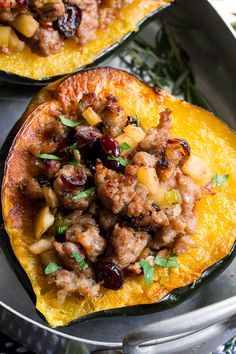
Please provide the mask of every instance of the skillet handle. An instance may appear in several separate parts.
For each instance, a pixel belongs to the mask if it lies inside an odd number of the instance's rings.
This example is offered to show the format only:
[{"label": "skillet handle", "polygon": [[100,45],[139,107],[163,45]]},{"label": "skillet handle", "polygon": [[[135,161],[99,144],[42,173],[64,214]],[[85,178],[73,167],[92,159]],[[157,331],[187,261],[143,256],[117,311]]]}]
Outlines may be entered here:
[{"label": "skillet handle", "polygon": [[219,345],[226,342],[236,334],[236,295],[228,299],[189,313],[139,328],[131,332],[124,338],[123,345],[124,353],[129,354],[192,354],[190,353],[205,354],[213,350]]}]

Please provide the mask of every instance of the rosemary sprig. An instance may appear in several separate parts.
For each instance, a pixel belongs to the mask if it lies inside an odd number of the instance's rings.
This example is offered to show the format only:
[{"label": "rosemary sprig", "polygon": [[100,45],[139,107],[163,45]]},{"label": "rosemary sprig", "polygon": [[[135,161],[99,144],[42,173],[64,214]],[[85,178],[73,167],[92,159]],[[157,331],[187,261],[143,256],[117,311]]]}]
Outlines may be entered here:
[{"label": "rosemary sprig", "polygon": [[177,44],[169,26],[166,21],[163,21],[161,29],[158,32],[156,36],[155,47],[151,45],[139,37],[131,42],[120,56],[121,60],[129,67],[131,71],[151,86],[155,86],[169,90],[173,95],[182,96],[186,101],[203,107],[209,110],[214,111],[212,107],[202,93],[195,84],[195,80],[190,61],[185,51],[181,48]]}]

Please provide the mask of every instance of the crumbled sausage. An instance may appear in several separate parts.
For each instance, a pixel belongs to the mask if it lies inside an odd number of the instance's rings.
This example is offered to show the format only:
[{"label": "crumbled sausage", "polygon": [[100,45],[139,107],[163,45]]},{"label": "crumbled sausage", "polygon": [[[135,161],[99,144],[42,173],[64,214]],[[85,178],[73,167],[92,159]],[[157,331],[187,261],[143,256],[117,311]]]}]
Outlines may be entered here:
[{"label": "crumbled sausage", "polygon": [[112,246],[114,247],[114,253],[111,258],[120,265],[121,268],[125,268],[131,264],[135,262],[146,246],[149,240],[149,236],[147,232],[137,232],[131,228],[123,228],[116,225],[113,231],[111,239]]},{"label": "crumbled sausage", "polygon": [[38,181],[34,178],[29,178],[25,181],[24,181],[21,187],[22,187],[23,191],[26,195],[32,199],[43,199],[44,197],[44,195],[41,187]]},{"label": "crumbled sausage", "polygon": [[32,3],[33,7],[38,13],[40,17],[43,21],[54,21],[64,14],[65,13],[65,9],[64,4],[62,0],[56,0],[50,1],[52,0],[47,1],[37,0],[33,0]]},{"label": "crumbled sausage", "polygon": [[34,38],[38,43],[40,49],[42,53],[46,56],[58,53],[63,45],[63,41],[62,41],[58,32],[58,31],[51,29],[47,29],[40,27],[41,28],[37,29],[35,35],[34,33]]},{"label": "crumbled sausage", "polygon": [[89,215],[84,214],[78,219],[76,223],[69,228],[66,233],[66,239],[74,243],[82,245],[87,257],[92,261],[95,261],[98,256],[104,252],[106,245],[106,240],[100,235],[100,231],[98,226],[93,218]]},{"label": "crumbled sausage", "polygon": [[160,156],[162,154],[163,150],[166,146],[167,142],[171,137],[170,133],[172,116],[171,118],[171,110],[167,109],[166,110],[160,113],[160,120],[158,126],[155,128],[150,128],[147,132],[145,137],[140,143],[138,147],[139,152],[140,151],[145,151],[156,156]]},{"label": "crumbled sausage", "polygon": [[63,269],[56,272],[49,276],[49,283],[54,283],[58,289],[57,296],[59,301],[62,303],[64,302],[67,296],[76,295],[81,296],[86,298],[99,296],[100,285],[95,283],[92,271],[89,269],[82,273],[78,274],[73,271],[70,271]]},{"label": "crumbled sausage", "polygon": [[80,25],[77,31],[76,35],[80,44],[83,45],[89,41],[95,38],[95,34],[98,27],[98,2],[95,0],[67,0],[67,2],[77,6],[82,12],[82,20]]},{"label": "crumbled sausage", "polygon": [[135,195],[135,191],[137,184],[137,179],[132,176],[125,176],[112,170],[108,169],[99,163],[96,167],[95,182],[97,188],[97,192],[98,196],[105,207],[111,211],[116,214],[127,209],[127,207]]},{"label": "crumbled sausage", "polygon": [[155,167],[157,160],[155,156],[146,152],[142,151],[140,151],[135,154],[132,161],[132,164],[139,166],[154,167]]},{"label": "crumbled sausage", "polygon": [[116,137],[121,134],[123,129],[125,126],[127,121],[127,117],[124,112],[123,108],[117,104],[118,100],[115,96],[111,95],[107,96],[107,102],[104,108],[101,113],[102,120],[105,126],[105,129],[114,137]]},{"label": "crumbled sausage", "polygon": [[102,227],[105,231],[109,231],[113,229],[118,220],[118,216],[114,214],[110,211],[106,209],[101,209],[99,215],[99,223],[100,227]]},{"label": "crumbled sausage", "polygon": [[82,197],[77,199],[75,197],[78,193],[83,191],[85,187],[86,179],[90,176],[90,172],[85,166],[81,164],[76,165],[72,165],[68,164],[63,166],[58,173],[53,185],[54,190],[63,206],[68,209],[79,209],[84,210],[92,203],[92,199],[91,195]]}]

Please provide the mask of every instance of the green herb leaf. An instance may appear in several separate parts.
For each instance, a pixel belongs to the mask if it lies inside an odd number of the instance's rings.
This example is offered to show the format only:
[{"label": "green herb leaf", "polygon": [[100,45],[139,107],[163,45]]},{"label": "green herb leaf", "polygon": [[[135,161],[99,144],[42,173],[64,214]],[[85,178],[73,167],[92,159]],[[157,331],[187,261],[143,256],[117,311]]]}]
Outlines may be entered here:
[{"label": "green herb leaf", "polygon": [[144,275],[144,279],[145,285],[149,285],[153,282],[154,274],[154,269],[150,264],[148,261],[144,260],[140,260],[140,262],[139,263],[143,270]]},{"label": "green herb leaf", "polygon": [[224,175],[216,174],[211,180],[211,182],[215,182],[216,183],[216,187],[220,187],[228,180],[229,176],[229,174]]},{"label": "green herb leaf", "polygon": [[77,165],[80,159],[80,153],[78,149],[74,149],[73,152],[74,152],[74,156],[77,162]]},{"label": "green herb leaf", "polygon": [[123,152],[128,150],[132,147],[126,142],[124,142],[119,145],[121,150],[121,152]]},{"label": "green herb leaf", "polygon": [[60,160],[62,159],[54,155],[50,154],[38,154],[40,155],[35,155],[36,159],[37,158],[52,160]]},{"label": "green herb leaf", "polygon": [[73,252],[72,255],[76,261],[80,266],[81,268],[85,270],[86,269],[88,268],[88,265],[84,260],[81,255],[77,252]]},{"label": "green herb leaf", "polygon": [[44,272],[46,275],[50,275],[50,274],[54,273],[59,270],[63,268],[62,267],[53,262],[50,262],[45,269]]},{"label": "green herb leaf", "polygon": [[77,148],[77,143],[75,143],[65,148],[64,150],[69,151],[67,150],[72,150],[76,148]]},{"label": "green herb leaf", "polygon": [[95,194],[95,187],[92,187],[82,192],[78,192],[77,194],[72,197],[72,200],[77,200],[82,198],[91,197]]},{"label": "green herb leaf", "polygon": [[196,285],[197,281],[195,280],[192,284],[190,288],[190,289],[194,289]]},{"label": "green herb leaf", "polygon": [[67,225],[61,225],[56,228],[56,233],[57,235],[61,235],[65,234],[65,233],[69,226]]},{"label": "green herb leaf", "polygon": [[135,116],[137,122],[137,126],[140,127],[141,127],[141,119],[139,115],[139,114],[136,113]]},{"label": "green herb leaf", "polygon": [[170,256],[169,258],[165,258],[158,256],[156,256],[155,261],[154,259],[155,264],[161,267],[174,268],[179,268],[180,266],[177,260],[177,257],[175,256]]},{"label": "green herb leaf", "polygon": [[125,167],[129,165],[131,162],[129,161],[124,160],[122,157],[110,157],[110,156],[106,159],[111,160],[113,160],[119,162],[120,164],[121,165]]},{"label": "green herb leaf", "polygon": [[63,115],[60,115],[59,117],[62,124],[69,127],[73,128],[83,123],[83,121],[82,120],[78,121],[75,121],[70,119]]}]

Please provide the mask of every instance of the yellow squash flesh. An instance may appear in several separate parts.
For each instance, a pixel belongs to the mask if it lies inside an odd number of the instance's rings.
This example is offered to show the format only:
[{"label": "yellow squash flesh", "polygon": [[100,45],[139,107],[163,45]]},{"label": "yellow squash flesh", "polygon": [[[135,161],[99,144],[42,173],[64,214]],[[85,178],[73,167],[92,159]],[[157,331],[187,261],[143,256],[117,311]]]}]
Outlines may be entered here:
[{"label": "yellow squash flesh", "polygon": [[[187,285],[199,278],[204,270],[230,253],[236,239],[236,140],[235,133],[212,114],[202,109],[172,97],[163,91],[157,93],[134,77],[124,71],[107,68],[101,68],[82,72],[67,78],[43,90],[29,107],[25,122],[13,144],[7,161],[2,190],[2,201],[5,224],[14,252],[30,279],[37,298],[36,308],[41,312],[52,327],[66,325],[71,321],[80,317],[97,311],[141,304],[148,304],[156,302],[174,289]],[[28,250],[28,245],[35,242],[33,227],[32,209],[20,192],[18,187],[20,180],[31,173],[28,163],[27,152],[29,137],[37,146],[42,138],[45,124],[55,119],[60,113],[70,115],[76,112],[77,102],[84,92],[95,92],[101,99],[112,93],[119,97],[120,103],[127,115],[135,116],[137,114],[142,119],[142,126],[146,128],[158,125],[159,113],[167,108],[173,109],[173,126],[172,133],[173,137],[183,138],[189,142],[193,154],[202,159],[214,174],[229,174],[229,179],[218,191],[215,196],[205,195],[195,208],[198,215],[198,228],[193,238],[198,246],[178,258],[180,268],[165,268],[155,267],[155,276],[153,284],[145,286],[143,276],[133,276],[126,279],[122,288],[117,291],[102,289],[102,296],[98,298],[82,300],[73,296],[67,299],[63,306],[57,301],[55,288],[48,285],[38,258]]]},{"label": "yellow squash flesh", "polygon": [[153,12],[173,1],[174,0],[135,0],[130,4],[123,7],[120,11],[119,18],[112,20],[109,24],[106,30],[98,29],[96,33],[95,39],[89,42],[81,48],[73,40],[69,39],[65,40],[65,45],[58,54],[44,57],[32,52],[29,46],[27,46],[20,52],[7,55],[0,53],[0,70],[1,70],[37,80],[63,74],[70,73],[83,66],[93,63],[96,57],[102,52],[114,44],[123,40],[121,39],[131,31],[136,31],[138,23]]}]

